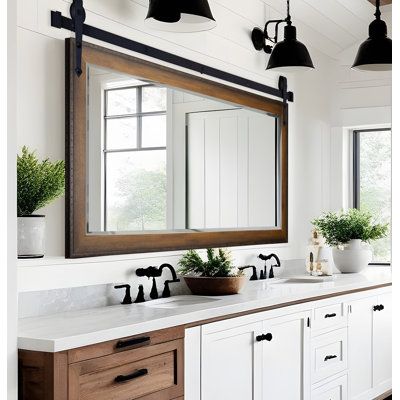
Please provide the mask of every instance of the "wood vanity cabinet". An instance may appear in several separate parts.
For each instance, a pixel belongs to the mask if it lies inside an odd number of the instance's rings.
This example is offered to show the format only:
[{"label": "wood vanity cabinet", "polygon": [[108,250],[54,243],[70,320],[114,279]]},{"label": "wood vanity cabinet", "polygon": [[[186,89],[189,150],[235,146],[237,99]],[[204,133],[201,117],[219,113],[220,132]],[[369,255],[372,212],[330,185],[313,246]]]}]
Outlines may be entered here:
[{"label": "wood vanity cabinet", "polygon": [[49,353],[19,350],[19,399],[24,400],[161,400],[183,399],[183,342],[184,332],[183,328],[173,328],[165,330],[153,332],[56,353]]}]

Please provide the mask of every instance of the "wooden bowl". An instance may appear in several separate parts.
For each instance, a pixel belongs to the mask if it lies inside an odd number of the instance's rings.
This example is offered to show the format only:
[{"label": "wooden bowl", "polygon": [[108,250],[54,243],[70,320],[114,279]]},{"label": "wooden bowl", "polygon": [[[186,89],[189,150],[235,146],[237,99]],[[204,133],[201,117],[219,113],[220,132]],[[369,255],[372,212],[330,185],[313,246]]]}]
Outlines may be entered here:
[{"label": "wooden bowl", "polygon": [[187,285],[193,294],[198,295],[219,296],[226,295],[230,295],[239,293],[246,281],[246,276],[230,277],[193,277],[185,276],[184,279]]}]

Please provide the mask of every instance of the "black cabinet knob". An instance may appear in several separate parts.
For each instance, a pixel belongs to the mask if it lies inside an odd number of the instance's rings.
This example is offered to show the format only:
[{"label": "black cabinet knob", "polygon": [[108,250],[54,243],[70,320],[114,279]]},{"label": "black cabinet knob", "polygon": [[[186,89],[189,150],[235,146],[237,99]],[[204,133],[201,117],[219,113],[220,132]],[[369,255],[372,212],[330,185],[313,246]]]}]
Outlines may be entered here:
[{"label": "black cabinet knob", "polygon": [[373,311],[382,311],[384,309],[384,305],[380,304],[381,305],[376,305],[373,307]]},{"label": "black cabinet knob", "polygon": [[268,334],[264,334],[256,336],[256,341],[260,342],[265,340],[267,341],[271,341],[273,337],[271,333],[266,333]]}]

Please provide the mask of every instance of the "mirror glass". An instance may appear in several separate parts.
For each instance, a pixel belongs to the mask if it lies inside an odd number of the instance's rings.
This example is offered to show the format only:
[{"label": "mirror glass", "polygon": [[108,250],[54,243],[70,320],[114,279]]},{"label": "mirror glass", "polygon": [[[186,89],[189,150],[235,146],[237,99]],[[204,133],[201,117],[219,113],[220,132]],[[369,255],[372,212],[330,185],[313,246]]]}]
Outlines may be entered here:
[{"label": "mirror glass", "polygon": [[151,231],[192,231],[254,229],[278,227],[280,223],[279,207],[280,201],[279,172],[280,136],[277,117],[264,112],[177,89],[89,64],[87,72],[87,205],[87,222],[88,232],[110,234]]}]

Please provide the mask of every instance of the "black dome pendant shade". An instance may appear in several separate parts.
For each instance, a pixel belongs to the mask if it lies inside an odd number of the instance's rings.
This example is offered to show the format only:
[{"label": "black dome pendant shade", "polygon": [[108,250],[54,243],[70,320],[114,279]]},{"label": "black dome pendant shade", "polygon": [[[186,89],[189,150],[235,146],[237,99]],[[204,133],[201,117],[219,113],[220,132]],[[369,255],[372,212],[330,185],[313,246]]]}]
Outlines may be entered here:
[{"label": "black dome pendant shade", "polygon": [[284,40],[276,44],[273,49],[267,65],[267,70],[274,69],[293,71],[314,69],[314,66],[309,53],[305,45],[296,39],[296,27],[290,25],[284,26]]},{"label": "black dome pendant shade", "polygon": [[[307,70],[315,68],[314,66],[309,53],[305,45],[299,41],[297,39],[296,27],[292,25],[290,13],[290,2],[287,0],[287,17],[282,20],[269,20],[265,25],[264,31],[258,28],[254,28],[252,32],[252,41],[256,50],[262,50],[271,55],[268,62],[267,70],[275,69],[290,72]],[[278,26],[282,23],[286,23],[284,30],[284,39],[278,43]],[[273,37],[269,36],[268,27],[271,24],[275,24],[275,34]],[[276,45],[274,47],[265,44],[265,39]]]},{"label": "black dome pendant shade", "polygon": [[376,19],[369,24],[369,38],[361,44],[357,53],[352,69],[364,71],[388,71],[392,69],[392,40],[387,37],[387,24],[380,18],[381,14],[380,9],[380,1],[376,0],[376,10],[375,14]]},{"label": "black dome pendant shade", "polygon": [[149,8],[145,23],[152,28],[160,30],[176,32],[192,32],[208,30],[215,27],[216,23],[207,0],[150,0]]}]

